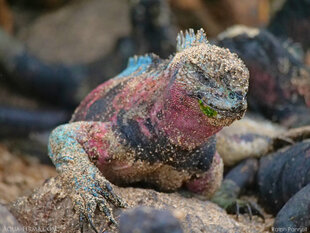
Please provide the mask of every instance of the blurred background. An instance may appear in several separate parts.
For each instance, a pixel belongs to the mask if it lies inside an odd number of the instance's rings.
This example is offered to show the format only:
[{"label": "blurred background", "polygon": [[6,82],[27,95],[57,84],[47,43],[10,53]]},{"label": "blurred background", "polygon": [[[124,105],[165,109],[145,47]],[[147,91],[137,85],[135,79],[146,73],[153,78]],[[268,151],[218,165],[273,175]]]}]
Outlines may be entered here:
[{"label": "blurred background", "polygon": [[77,105],[94,87],[114,76],[124,69],[130,56],[153,52],[167,59],[175,50],[175,39],[179,30],[204,28],[210,42],[230,49],[238,54],[249,68],[251,75],[249,98],[249,110],[286,127],[294,127],[308,124],[310,120],[310,77],[309,73],[310,57],[310,0],[112,0],[0,0],[0,192],[3,203],[14,199],[55,173],[48,159],[46,148],[49,132],[58,125],[69,121],[72,113]]}]

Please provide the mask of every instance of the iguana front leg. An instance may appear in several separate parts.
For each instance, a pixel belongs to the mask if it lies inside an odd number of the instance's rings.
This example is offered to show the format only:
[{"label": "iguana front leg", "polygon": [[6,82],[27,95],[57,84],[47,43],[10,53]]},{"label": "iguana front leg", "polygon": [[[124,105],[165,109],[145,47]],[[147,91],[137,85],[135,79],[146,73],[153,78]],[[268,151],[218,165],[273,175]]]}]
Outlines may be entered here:
[{"label": "iguana front leg", "polygon": [[[101,139],[102,146],[104,147],[104,138],[108,133],[112,134],[110,123],[90,122],[77,122],[60,126],[53,131],[49,140],[49,155],[57,170],[62,175],[65,185],[71,191],[70,195],[74,205],[75,209],[79,215],[81,220],[87,220],[95,231],[96,230],[92,222],[95,210],[98,206],[100,210],[106,215],[110,222],[116,223],[114,219],[110,208],[108,202],[118,207],[125,207],[125,204],[119,196],[115,194],[109,181],[104,177],[100,171],[90,159],[89,154],[93,156],[98,156],[99,151],[93,151],[89,153],[90,148],[84,146],[90,143],[95,143],[95,141],[91,141],[95,135]],[[101,148],[103,153],[107,153],[107,148]]]},{"label": "iguana front leg", "polygon": [[201,195],[207,198],[207,199],[211,198],[216,191],[220,188],[222,182],[223,176],[223,171],[224,167],[223,162],[220,156],[216,151],[209,169],[201,174],[194,176],[188,181],[187,181],[185,185],[186,185],[187,189],[194,193]]}]

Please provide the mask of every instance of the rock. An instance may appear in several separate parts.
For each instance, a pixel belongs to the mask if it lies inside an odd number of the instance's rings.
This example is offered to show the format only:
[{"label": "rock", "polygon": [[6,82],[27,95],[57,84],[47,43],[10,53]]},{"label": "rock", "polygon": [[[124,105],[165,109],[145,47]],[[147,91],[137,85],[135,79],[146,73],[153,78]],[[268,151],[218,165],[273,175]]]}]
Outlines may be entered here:
[{"label": "rock", "polygon": [[11,11],[6,2],[6,0],[0,0],[0,26],[4,28],[7,32],[12,33],[13,29],[13,19]]},{"label": "rock", "polygon": [[258,158],[262,156],[267,154],[272,148],[273,138],[280,135],[284,133],[285,128],[270,121],[256,117],[253,115],[249,115],[238,121],[235,122],[231,125],[223,129],[216,135],[217,139],[217,150],[221,156],[224,162],[225,166],[232,166],[244,159],[249,157]]},{"label": "rock", "polygon": [[22,28],[18,34],[18,38],[25,42],[32,53],[44,60],[50,62],[57,62],[71,64],[82,62],[87,63],[105,55],[113,48],[117,38],[129,34],[130,28],[128,4],[124,1],[120,0],[84,0],[80,1],[73,1],[69,4],[57,10],[48,13],[41,16],[28,26]]},{"label": "rock", "polygon": [[[214,204],[208,201],[203,201],[196,198],[186,198],[177,193],[162,193],[152,190],[136,188],[122,188],[114,186],[115,191],[123,197],[127,202],[130,207],[140,206],[140,205],[153,207],[159,209],[165,209],[177,212],[183,228],[184,232],[263,232],[264,225],[253,221],[251,224],[244,224],[238,222],[225,213],[226,212]],[[57,177],[50,179],[42,186],[29,196],[20,198],[14,203],[10,205],[10,210],[20,223],[28,227],[39,227],[43,229],[47,229],[47,227],[54,227],[53,232],[62,232],[71,233],[79,231],[79,224],[78,217],[74,212],[71,201],[67,194],[62,188],[61,178]],[[101,213],[97,212],[95,218],[94,224],[100,229],[105,229],[112,233],[118,231],[115,226],[109,226]],[[118,220],[120,214],[125,210],[121,209],[114,209],[114,214]],[[89,227],[87,232],[93,232]]]},{"label": "rock", "polygon": [[154,208],[144,207],[138,207],[131,210],[125,211],[120,217],[120,233],[159,233],[157,232],[166,233],[183,233],[182,229],[181,224],[177,218],[173,216],[171,212],[167,210],[159,210]]},{"label": "rock", "polygon": [[268,22],[270,13],[269,8],[270,1],[266,0],[254,0],[250,1],[244,0],[216,0],[218,1],[210,0],[169,0],[179,25],[183,28],[195,27],[202,26],[206,31],[209,38],[214,36],[226,29],[226,28],[235,24],[240,24],[260,27],[266,25]]},{"label": "rock", "polygon": [[[11,140],[5,141],[7,142],[1,141],[0,146],[0,201],[5,204],[14,200],[23,195],[27,195],[31,194],[32,190],[38,187],[48,178],[57,174],[54,167],[45,164],[41,164],[39,160],[33,156],[28,155],[19,149],[19,142]],[[24,139],[24,143],[30,145],[29,140]],[[34,150],[39,150],[36,143],[36,147],[32,144]],[[46,159],[48,157],[45,155]]]},{"label": "rock", "polygon": [[18,222],[15,218],[8,210],[5,206],[0,204],[0,232],[10,232],[21,233],[25,233],[24,229]]}]

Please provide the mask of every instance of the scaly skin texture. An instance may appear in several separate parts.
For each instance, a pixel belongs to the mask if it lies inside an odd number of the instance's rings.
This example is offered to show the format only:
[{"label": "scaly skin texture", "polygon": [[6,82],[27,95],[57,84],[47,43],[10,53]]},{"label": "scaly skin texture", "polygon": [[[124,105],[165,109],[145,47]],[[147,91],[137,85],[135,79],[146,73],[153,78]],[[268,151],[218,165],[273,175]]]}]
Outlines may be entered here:
[{"label": "scaly skin texture", "polygon": [[185,186],[190,190],[208,197],[214,193],[221,183],[223,166],[221,158],[216,152],[214,134],[237,119],[242,118],[247,106],[246,102],[249,74],[243,62],[233,53],[208,43],[203,30],[198,31],[196,35],[192,30],[183,35],[182,31],[178,36],[177,53],[169,59],[163,61],[155,55],[147,55],[130,59],[127,69],[114,78],[100,85],[87,96],[76,110],[69,124],[60,126],[54,130],[50,137],[49,154],[57,169],[61,173],[71,192],[75,206],[82,220],[87,219],[92,226],[92,217],[97,205],[113,223],[115,221],[106,202],[122,207],[124,203],[112,190],[109,181],[119,185],[129,185],[135,183],[143,183],[161,190],[173,191]]}]

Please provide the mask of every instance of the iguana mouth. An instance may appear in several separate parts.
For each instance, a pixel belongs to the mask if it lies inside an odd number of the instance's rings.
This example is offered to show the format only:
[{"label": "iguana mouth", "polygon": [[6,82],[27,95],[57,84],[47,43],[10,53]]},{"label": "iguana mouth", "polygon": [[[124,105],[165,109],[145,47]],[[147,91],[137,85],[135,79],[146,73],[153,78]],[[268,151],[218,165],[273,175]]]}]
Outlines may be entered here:
[{"label": "iguana mouth", "polygon": [[223,108],[226,106],[219,106],[220,102],[217,104],[215,104],[203,95],[204,94],[198,93],[197,93],[189,95],[197,99],[201,110],[202,111],[209,117],[218,118],[222,116],[225,117],[230,117],[235,118],[242,115],[245,111],[247,107],[247,106],[246,102],[240,102],[235,108],[235,106]]},{"label": "iguana mouth", "polygon": [[243,115],[243,113],[246,109],[247,108],[243,106],[245,105],[240,105],[240,106],[236,108],[226,109],[220,108],[211,103],[205,103],[203,100],[199,100],[199,104],[201,109],[206,115],[216,118],[218,118],[222,116],[229,117],[235,117],[241,115]]}]

